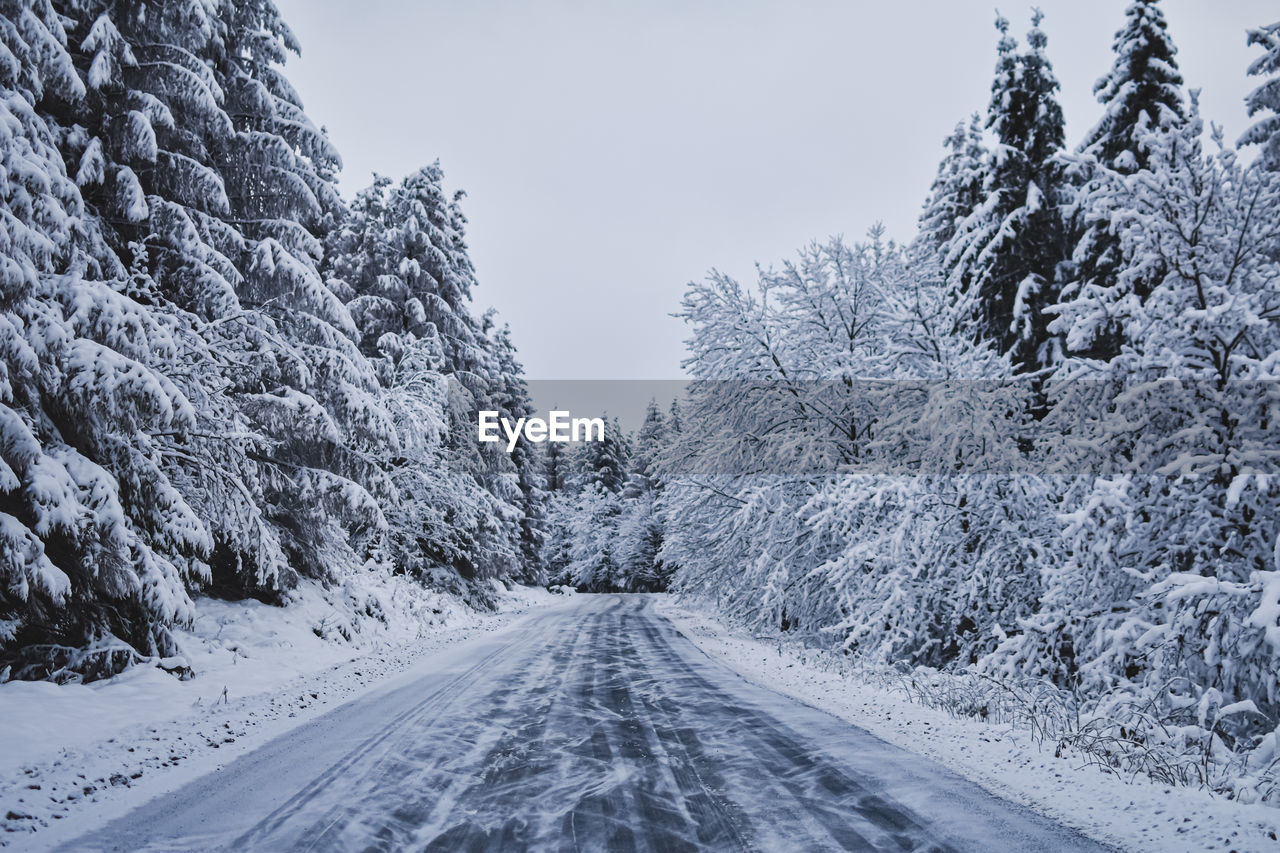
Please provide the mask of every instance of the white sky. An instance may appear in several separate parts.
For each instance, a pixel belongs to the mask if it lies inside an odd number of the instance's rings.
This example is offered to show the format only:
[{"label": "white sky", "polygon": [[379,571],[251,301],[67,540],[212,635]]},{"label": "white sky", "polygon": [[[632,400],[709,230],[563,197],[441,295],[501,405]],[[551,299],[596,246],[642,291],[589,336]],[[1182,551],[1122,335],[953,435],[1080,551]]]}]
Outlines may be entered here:
[{"label": "white sky", "polygon": [[[987,104],[995,56],[992,3],[967,0],[733,2],[729,0],[550,0],[543,2],[412,0],[276,0],[304,50],[287,68],[313,120],[326,126],[344,158],[343,193],[351,197],[376,171],[396,178],[439,157],[450,189],[465,188],[471,252],[479,277],[476,306],[496,305],[509,323],[529,376],[536,379],[647,379],[679,377],[686,328],[673,317],[686,283],[713,267],[749,279],[755,262],[774,264],[811,239],[839,233],[856,240],[878,219],[899,239],[908,239],[953,124]],[[1244,30],[1276,19],[1275,0],[1166,0],[1164,7],[1186,82],[1203,90],[1201,110],[1234,140],[1248,126],[1241,98],[1256,85],[1244,72],[1259,50],[1246,48]],[[1099,117],[1091,84],[1111,66],[1111,37],[1123,20],[1124,0],[1040,0],[1072,146]],[[1003,3],[1019,40],[1029,27],[1030,5]]]}]

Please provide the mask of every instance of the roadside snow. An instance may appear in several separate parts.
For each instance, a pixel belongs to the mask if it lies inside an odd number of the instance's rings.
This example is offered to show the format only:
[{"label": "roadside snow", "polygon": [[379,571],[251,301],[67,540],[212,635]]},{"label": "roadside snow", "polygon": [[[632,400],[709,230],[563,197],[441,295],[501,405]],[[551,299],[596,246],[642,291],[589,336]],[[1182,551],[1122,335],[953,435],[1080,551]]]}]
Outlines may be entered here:
[{"label": "roadside snow", "polygon": [[427,591],[394,577],[326,590],[314,582],[301,586],[297,601],[285,609],[254,602],[197,601],[198,617],[191,630],[180,635],[185,658],[196,677],[183,681],[155,666],[136,666],[113,678],[87,685],[56,685],[46,682],[7,682],[0,689],[0,846],[45,847],[68,835],[55,829],[70,816],[77,832],[90,822],[107,819],[213,769],[334,706],[362,694],[465,641],[506,627],[515,616],[531,608],[564,600],[541,589],[518,588],[498,593],[499,613],[485,614],[469,609],[452,596]]},{"label": "roadside snow", "polygon": [[740,673],[748,681],[782,693],[854,724],[888,742],[933,759],[997,795],[1026,806],[1102,842],[1128,850],[1162,853],[1213,851],[1276,853],[1280,847],[1280,810],[1262,805],[1245,805],[1217,798],[1206,791],[1157,785],[1142,777],[1131,782],[1107,774],[1070,754],[1056,759],[1051,747],[1038,748],[1027,732],[976,720],[955,719],[944,712],[915,704],[899,693],[851,680],[847,675],[825,670],[815,652],[753,637],[725,625],[691,601],[672,596],[659,604],[659,609],[703,652]]}]

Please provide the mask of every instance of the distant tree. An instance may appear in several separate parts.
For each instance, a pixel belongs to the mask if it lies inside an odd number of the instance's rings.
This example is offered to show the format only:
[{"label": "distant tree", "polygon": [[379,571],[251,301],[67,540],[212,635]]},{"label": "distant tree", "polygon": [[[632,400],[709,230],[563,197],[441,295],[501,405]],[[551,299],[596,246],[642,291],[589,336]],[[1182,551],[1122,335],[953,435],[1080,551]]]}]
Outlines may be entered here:
[{"label": "distant tree", "polygon": [[641,476],[649,476],[652,465],[656,457],[662,450],[667,439],[667,419],[658,405],[656,399],[651,399],[647,406],[644,419],[635,436],[632,458],[632,471]]},{"label": "distant tree", "polygon": [[569,455],[564,449],[564,445],[559,442],[546,442],[543,454],[543,475],[547,490],[552,493],[564,491],[572,474],[572,469]]},{"label": "distant tree", "polygon": [[681,409],[678,399],[673,399],[669,408],[666,425],[668,433],[674,436],[682,432],[683,428],[683,423],[681,415]]},{"label": "distant tree", "polygon": [[654,592],[666,589],[670,576],[670,570],[659,556],[664,538],[664,523],[655,506],[657,494],[654,490],[635,492],[629,496],[624,492],[626,498],[618,524],[618,553],[620,557],[620,580],[625,590],[632,592]]},{"label": "distant tree", "polygon": [[621,491],[626,481],[629,456],[629,450],[626,439],[622,432],[618,422],[615,417],[606,423],[604,440],[585,442],[583,446],[578,477],[582,488],[594,485],[606,492],[616,494]]},{"label": "distant tree", "polygon": [[[605,440],[584,442],[575,453],[575,473],[550,499],[543,558],[551,579],[591,591],[657,591],[665,589],[670,576],[669,566],[659,556],[663,541],[664,523],[656,505],[663,487],[655,463],[667,437],[667,419],[655,400],[650,400],[642,426],[630,441],[624,436],[616,419],[609,420]],[[547,458],[558,470],[565,468],[562,453]]]},{"label": "distant tree", "polygon": [[568,517],[567,553],[569,560],[564,569],[564,580],[583,591],[604,592],[626,589],[616,557],[618,520],[623,507],[620,496],[604,488],[597,482],[588,482],[574,499]]}]

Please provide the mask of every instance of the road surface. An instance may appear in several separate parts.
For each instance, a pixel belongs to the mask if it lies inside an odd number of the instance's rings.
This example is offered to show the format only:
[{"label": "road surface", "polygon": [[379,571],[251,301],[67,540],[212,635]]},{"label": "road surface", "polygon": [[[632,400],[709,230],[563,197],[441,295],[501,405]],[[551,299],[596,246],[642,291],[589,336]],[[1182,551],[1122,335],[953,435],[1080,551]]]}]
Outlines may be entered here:
[{"label": "road surface", "polygon": [[1103,849],[1064,828],[991,795],[932,762],[887,744],[856,727],[748,682],[702,653],[672,627],[645,596],[575,596],[563,605],[533,612],[502,633],[461,646],[423,676],[350,702],[65,847],[69,850],[182,850],[349,851],[382,850],[763,850],[1098,851]]}]

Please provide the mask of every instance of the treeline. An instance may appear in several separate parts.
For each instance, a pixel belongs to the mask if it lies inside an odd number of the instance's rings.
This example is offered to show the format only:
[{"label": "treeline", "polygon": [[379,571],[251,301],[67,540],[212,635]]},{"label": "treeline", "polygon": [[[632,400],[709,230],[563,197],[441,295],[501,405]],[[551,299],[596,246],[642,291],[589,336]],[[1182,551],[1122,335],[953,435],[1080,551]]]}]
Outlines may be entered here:
[{"label": "treeline", "polygon": [[1103,116],[1076,147],[1068,148],[1040,14],[1021,45],[1001,18],[994,84],[986,113],[956,126],[912,242],[894,245],[876,229],[866,244],[816,243],[751,287],[718,274],[690,286],[681,311],[692,329],[688,365],[696,378],[683,436],[655,467],[666,483],[658,508],[665,527],[660,559],[678,566],[671,585],[709,597],[726,612],[768,630],[786,631],[872,662],[977,669],[999,677],[1046,680],[1101,709],[1146,715],[1147,728],[1121,727],[1105,735],[1150,747],[1169,738],[1209,756],[1258,748],[1242,779],[1273,760],[1280,712],[1280,407],[1280,23],[1249,33],[1259,85],[1247,102],[1255,123],[1234,147],[1200,117],[1195,93],[1185,90],[1166,22],[1154,0],[1130,4],[1114,43],[1115,63],[1096,86]]},{"label": "treeline", "polygon": [[297,43],[270,0],[117,3],[93,0],[0,0],[0,534],[0,678],[102,677],[141,657],[174,654],[173,628],[191,620],[196,592],[285,603],[301,577],[330,582],[356,571],[408,574],[431,586],[481,595],[486,579],[537,579],[543,495],[539,465],[525,452],[490,452],[471,440],[476,408],[528,415],[528,397],[508,331],[470,308],[475,276],[467,254],[459,196],[444,192],[440,167],[430,166],[397,183],[381,178],[347,206],[335,188],[339,154],[306,114],[281,68]]},{"label": "treeline", "polygon": [[660,454],[680,438],[682,430],[679,402],[674,399],[665,415],[655,399],[649,402],[641,427],[631,436],[624,433],[615,418],[606,430],[604,440],[571,445],[568,451],[553,442],[547,445],[545,475],[549,496],[544,561],[551,582],[590,592],[653,592],[665,590],[675,567],[658,556],[663,544],[664,522],[657,509],[664,484],[655,467]]}]

